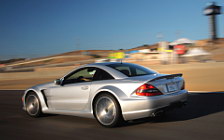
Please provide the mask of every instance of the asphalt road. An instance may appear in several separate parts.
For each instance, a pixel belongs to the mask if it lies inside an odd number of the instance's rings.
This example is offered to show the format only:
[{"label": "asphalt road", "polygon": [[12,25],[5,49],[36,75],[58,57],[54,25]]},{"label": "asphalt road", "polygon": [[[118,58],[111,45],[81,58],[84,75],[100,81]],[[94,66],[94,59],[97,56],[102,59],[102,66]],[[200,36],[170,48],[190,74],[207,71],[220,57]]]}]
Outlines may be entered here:
[{"label": "asphalt road", "polygon": [[183,108],[170,111],[162,118],[150,118],[133,121],[127,124],[117,128],[105,128],[101,126],[93,119],[89,119],[71,116],[55,115],[46,116],[39,118],[32,118],[26,115],[26,113],[22,110],[21,97],[24,91],[10,90],[2,91],[0,93],[0,140],[17,139],[23,140],[30,139],[32,140],[37,139],[65,139],[63,140],[72,139],[102,139],[106,140],[113,139],[152,139],[181,140],[201,140],[199,139],[208,140],[224,140],[224,94],[219,94],[215,93],[209,94],[193,94],[189,95],[189,100],[188,105]]}]

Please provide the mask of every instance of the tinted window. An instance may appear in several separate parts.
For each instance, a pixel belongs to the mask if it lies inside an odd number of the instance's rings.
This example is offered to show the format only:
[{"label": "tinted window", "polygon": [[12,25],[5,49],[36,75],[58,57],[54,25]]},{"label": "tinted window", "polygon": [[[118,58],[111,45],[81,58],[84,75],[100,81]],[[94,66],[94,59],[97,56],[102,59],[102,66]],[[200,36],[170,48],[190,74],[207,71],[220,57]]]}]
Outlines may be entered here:
[{"label": "tinted window", "polygon": [[82,82],[88,82],[93,80],[93,77],[96,72],[96,69],[94,68],[85,68],[78,70],[70,74],[66,77],[65,78],[64,82],[62,83],[65,84],[73,83]]},{"label": "tinted window", "polygon": [[148,75],[157,73],[153,71],[144,67],[134,64],[124,63],[115,63],[117,64],[112,64],[106,65],[117,70],[129,77],[137,76]]},{"label": "tinted window", "polygon": [[107,80],[114,79],[110,74],[105,71],[101,69],[96,68],[98,69],[97,70],[95,74],[93,79],[94,81],[101,80]]}]

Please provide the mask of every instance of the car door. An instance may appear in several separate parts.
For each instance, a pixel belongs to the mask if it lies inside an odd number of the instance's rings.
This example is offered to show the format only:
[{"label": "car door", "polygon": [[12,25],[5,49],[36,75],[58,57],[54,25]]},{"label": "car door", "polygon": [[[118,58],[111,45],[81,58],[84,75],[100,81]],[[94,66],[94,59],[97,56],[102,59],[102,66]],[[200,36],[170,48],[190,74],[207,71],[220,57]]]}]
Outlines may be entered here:
[{"label": "car door", "polygon": [[94,68],[88,68],[83,68],[76,71],[72,73],[65,77],[61,84],[61,85],[56,86],[49,89],[48,89],[47,93],[49,94],[47,99],[51,109],[58,110],[77,111],[83,110],[87,104],[89,99],[89,94],[93,76],[96,71]]}]

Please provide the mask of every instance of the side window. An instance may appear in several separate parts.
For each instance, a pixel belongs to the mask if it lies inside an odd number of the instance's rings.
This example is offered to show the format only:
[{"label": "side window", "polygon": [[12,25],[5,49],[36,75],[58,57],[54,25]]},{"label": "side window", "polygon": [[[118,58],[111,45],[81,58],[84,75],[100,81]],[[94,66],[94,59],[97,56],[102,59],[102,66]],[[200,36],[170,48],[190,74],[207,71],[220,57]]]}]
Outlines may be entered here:
[{"label": "side window", "polygon": [[119,66],[115,68],[124,74],[128,76],[132,75],[131,74],[131,71],[129,67],[125,66]]},{"label": "side window", "polygon": [[143,71],[139,69],[136,69],[136,75],[144,75],[147,74]]},{"label": "side window", "polygon": [[73,73],[67,76],[64,81],[63,84],[77,83],[82,82],[89,82],[93,80],[93,77],[96,71],[96,69],[94,68],[85,68],[81,69],[77,71],[76,71]]},{"label": "side window", "polygon": [[137,76],[148,75],[155,74],[156,72],[150,69],[143,67],[139,65],[127,63],[125,64],[124,62],[123,64],[117,63],[118,64],[114,63],[116,64],[110,64],[106,66],[108,66],[114,69],[115,69],[129,77]]},{"label": "side window", "polygon": [[97,70],[95,74],[93,79],[94,81],[103,80],[107,80],[114,79],[113,76],[112,76],[107,72],[101,69],[96,68],[98,69]]}]

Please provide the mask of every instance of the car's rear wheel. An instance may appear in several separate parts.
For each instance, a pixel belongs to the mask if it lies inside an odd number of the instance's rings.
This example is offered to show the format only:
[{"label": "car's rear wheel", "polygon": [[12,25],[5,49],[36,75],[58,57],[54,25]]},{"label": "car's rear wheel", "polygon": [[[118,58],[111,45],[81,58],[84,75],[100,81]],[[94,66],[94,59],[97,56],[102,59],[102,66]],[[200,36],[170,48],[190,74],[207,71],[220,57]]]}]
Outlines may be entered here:
[{"label": "car's rear wheel", "polygon": [[112,95],[108,94],[100,94],[95,101],[94,106],[94,113],[95,117],[100,124],[106,127],[113,127],[117,126],[121,124],[123,120],[122,118],[121,111],[120,107],[117,101]]},{"label": "car's rear wheel", "polygon": [[38,96],[34,93],[28,93],[28,95],[27,95],[25,103],[26,109],[27,114],[33,117],[38,117],[42,115],[40,102]]}]

